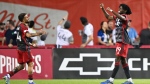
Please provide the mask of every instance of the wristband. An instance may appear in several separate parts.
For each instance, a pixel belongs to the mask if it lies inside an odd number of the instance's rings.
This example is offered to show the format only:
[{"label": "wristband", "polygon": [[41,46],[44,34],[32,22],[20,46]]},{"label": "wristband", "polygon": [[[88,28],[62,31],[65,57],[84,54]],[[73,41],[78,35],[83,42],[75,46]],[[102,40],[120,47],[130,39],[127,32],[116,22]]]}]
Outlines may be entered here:
[{"label": "wristband", "polygon": [[113,10],[110,10],[111,13]]},{"label": "wristband", "polygon": [[63,21],[66,19],[62,18]]}]

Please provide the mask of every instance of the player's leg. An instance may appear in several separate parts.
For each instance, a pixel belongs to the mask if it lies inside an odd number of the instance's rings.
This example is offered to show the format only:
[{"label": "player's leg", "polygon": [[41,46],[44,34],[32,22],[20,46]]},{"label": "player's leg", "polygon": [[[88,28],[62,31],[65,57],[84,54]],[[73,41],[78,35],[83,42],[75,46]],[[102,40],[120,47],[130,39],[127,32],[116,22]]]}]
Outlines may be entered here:
[{"label": "player's leg", "polygon": [[126,58],[122,57],[121,58],[121,63],[125,73],[126,77],[128,80],[122,84],[133,84],[133,83],[130,73],[128,64]]},{"label": "player's leg", "polygon": [[28,65],[28,75],[29,83],[27,84],[34,84],[33,79],[33,62],[29,62]]},{"label": "player's leg", "polygon": [[122,57],[118,56],[117,57],[115,61],[115,66],[113,70],[112,74],[109,80],[110,80],[112,83],[119,69],[120,63],[120,58]]},{"label": "player's leg", "polygon": [[112,74],[110,78],[104,82],[101,82],[101,84],[113,84],[114,79],[119,69],[120,63],[120,58],[122,57],[118,56],[117,56],[115,60],[115,66],[113,70]]},{"label": "player's leg", "polygon": [[17,52],[18,56],[17,60],[19,64],[20,65],[16,67],[6,75],[3,77],[5,79],[6,83],[7,84],[9,84],[9,81],[10,77],[11,77],[18,72],[23,69],[24,69],[25,65],[25,61],[24,63],[23,58],[24,56],[22,51],[18,50]]},{"label": "player's leg", "polygon": [[25,65],[26,64],[18,64],[20,65],[16,67],[2,78],[5,80],[6,84],[10,84],[9,81],[10,78],[15,74],[21,70],[24,69]]},{"label": "player's leg", "polygon": [[27,62],[28,66],[28,81],[29,79],[28,84],[35,84],[33,81],[33,65],[34,67],[32,55],[30,51],[28,50],[27,52],[28,56],[28,60],[30,61]]}]

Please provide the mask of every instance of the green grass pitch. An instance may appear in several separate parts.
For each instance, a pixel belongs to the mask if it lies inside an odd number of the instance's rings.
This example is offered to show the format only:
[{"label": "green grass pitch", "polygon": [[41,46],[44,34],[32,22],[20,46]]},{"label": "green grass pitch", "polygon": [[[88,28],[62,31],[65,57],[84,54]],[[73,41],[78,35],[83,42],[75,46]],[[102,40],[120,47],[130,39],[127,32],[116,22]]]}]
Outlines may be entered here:
[{"label": "green grass pitch", "polygon": [[[34,80],[36,84],[101,84],[99,83],[106,80],[104,79],[51,79],[49,80]],[[135,84],[150,84],[150,79],[133,79],[134,83]],[[10,84],[28,84],[28,80],[10,80]],[[121,83],[127,80],[125,79],[115,79],[114,84],[123,84]],[[0,80],[0,84],[5,84],[4,80]]]}]

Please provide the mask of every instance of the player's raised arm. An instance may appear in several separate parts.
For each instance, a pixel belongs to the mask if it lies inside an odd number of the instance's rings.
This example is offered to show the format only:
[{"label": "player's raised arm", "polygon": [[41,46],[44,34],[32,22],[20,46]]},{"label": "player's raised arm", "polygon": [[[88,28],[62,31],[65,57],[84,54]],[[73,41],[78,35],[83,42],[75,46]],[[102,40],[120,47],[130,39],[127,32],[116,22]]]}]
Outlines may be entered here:
[{"label": "player's raised arm", "polygon": [[62,25],[63,22],[67,19],[67,15],[63,17],[58,23],[58,25]]},{"label": "player's raised arm", "polygon": [[113,16],[110,16],[106,11],[104,8],[104,4],[102,3],[101,2],[100,7],[102,10],[105,16],[108,20],[112,20],[113,18]]},{"label": "player's raised arm", "polygon": [[107,7],[107,10],[111,12],[118,18],[122,20],[126,20],[126,18],[122,16],[118,13],[114,11],[109,7]]}]

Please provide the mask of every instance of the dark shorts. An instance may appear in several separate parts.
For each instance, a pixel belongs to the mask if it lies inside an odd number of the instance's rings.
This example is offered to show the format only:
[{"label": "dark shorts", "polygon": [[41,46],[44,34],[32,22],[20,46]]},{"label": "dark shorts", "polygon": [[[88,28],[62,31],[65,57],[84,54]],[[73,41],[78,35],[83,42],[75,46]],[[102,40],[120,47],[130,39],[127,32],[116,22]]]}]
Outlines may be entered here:
[{"label": "dark shorts", "polygon": [[17,50],[18,58],[17,59],[19,64],[24,63],[28,63],[33,61],[32,55],[30,51],[25,51]]},{"label": "dark shorts", "polygon": [[116,56],[121,56],[126,58],[127,57],[129,44],[120,43],[116,43]]}]

